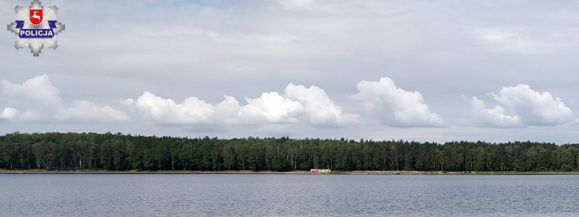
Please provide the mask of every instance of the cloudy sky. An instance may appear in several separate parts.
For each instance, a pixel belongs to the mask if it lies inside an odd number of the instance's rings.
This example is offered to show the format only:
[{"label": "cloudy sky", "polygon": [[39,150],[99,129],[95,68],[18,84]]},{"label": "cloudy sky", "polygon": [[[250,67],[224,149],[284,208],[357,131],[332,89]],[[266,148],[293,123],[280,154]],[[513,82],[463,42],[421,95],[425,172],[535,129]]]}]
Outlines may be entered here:
[{"label": "cloudy sky", "polygon": [[[7,31],[0,35],[0,133],[23,132],[117,132],[148,135],[241,137],[254,136],[274,136],[338,138],[401,139],[425,141],[474,140],[501,141],[525,140],[563,143],[579,142],[579,7],[578,1],[559,1],[555,4],[537,0],[458,1],[356,0],[160,0],[80,1],[44,0],[44,6],[56,5],[60,8],[59,20],[67,25],[67,30],[58,36],[59,49],[45,49],[39,58],[34,58],[29,51],[14,49],[15,35]],[[30,2],[18,0],[2,0],[0,4],[1,23],[9,24],[15,20],[14,7],[19,4],[27,6]]]}]

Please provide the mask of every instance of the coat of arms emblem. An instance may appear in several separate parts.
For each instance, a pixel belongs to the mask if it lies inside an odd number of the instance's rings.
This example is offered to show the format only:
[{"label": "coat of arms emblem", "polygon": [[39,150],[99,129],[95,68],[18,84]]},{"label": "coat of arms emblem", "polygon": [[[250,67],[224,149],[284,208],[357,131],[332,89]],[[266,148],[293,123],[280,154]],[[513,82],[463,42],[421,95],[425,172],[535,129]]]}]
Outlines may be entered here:
[{"label": "coat of arms emblem", "polygon": [[56,49],[58,46],[55,36],[65,30],[65,25],[57,21],[57,17],[58,7],[52,6],[44,8],[39,0],[33,0],[30,7],[26,8],[21,6],[16,6],[15,10],[16,14],[16,21],[8,25],[7,29],[18,36],[15,45],[16,49],[29,48],[34,56],[38,57],[40,54],[43,48],[49,48]]}]

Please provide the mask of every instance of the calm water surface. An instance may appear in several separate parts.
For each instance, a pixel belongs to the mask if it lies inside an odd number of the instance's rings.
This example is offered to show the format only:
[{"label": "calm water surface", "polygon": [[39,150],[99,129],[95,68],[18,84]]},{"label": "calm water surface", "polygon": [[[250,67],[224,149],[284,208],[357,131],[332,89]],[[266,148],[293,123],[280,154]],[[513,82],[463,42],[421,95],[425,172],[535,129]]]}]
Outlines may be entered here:
[{"label": "calm water surface", "polygon": [[326,176],[292,175],[0,175],[0,217],[137,217],[148,216],[171,217],[220,216],[412,216],[482,216],[486,217],[517,216],[525,217],[538,216],[579,216],[579,176],[368,176],[340,175]]}]

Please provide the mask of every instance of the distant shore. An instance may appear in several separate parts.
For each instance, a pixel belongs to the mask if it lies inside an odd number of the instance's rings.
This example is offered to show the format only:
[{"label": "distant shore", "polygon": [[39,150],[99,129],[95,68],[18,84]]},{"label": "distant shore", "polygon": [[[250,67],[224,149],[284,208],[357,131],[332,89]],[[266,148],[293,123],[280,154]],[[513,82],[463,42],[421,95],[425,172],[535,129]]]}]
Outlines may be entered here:
[{"label": "distant shore", "polygon": [[[41,170],[35,169],[33,170],[0,170],[0,174],[194,174],[212,174],[251,175],[249,174],[258,175],[307,175],[311,174],[310,171],[290,171],[286,172],[268,171],[116,171],[94,170]],[[331,175],[579,175],[579,171],[571,172],[545,171],[532,171],[528,172],[508,171],[467,171],[463,172],[434,171],[332,171]]]}]

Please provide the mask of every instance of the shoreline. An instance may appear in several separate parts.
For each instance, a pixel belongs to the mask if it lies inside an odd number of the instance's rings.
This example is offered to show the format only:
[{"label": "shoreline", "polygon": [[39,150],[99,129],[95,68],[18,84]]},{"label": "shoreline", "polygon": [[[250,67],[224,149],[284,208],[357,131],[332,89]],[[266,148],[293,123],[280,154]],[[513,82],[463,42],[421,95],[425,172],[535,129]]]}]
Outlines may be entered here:
[{"label": "shoreline", "polygon": [[[307,171],[290,171],[286,172],[266,171],[115,171],[93,170],[38,170],[0,170],[0,175],[33,174],[60,174],[64,175],[69,174],[106,174],[117,175],[146,174],[159,174],[176,175],[180,174],[187,175],[314,175]],[[569,172],[547,171],[535,172],[499,171],[468,171],[464,172],[420,171],[334,171],[330,174],[323,174],[326,175],[432,175],[455,176],[498,175],[579,175],[579,171]]]}]

